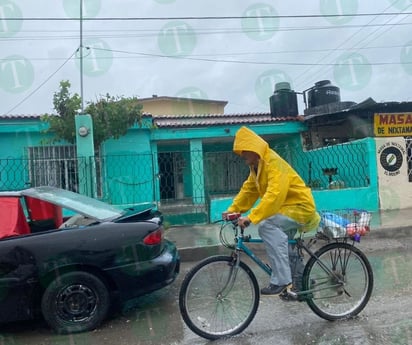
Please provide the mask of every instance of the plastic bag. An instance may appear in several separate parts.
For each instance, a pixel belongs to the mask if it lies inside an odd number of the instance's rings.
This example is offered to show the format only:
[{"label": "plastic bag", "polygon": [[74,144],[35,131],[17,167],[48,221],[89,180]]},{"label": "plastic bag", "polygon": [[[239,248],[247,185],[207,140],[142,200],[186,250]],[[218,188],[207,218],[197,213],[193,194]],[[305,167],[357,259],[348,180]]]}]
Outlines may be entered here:
[{"label": "plastic bag", "polygon": [[344,210],[340,210],[333,212],[321,212],[321,220],[318,231],[330,238],[357,237],[364,236],[364,235],[370,231],[369,225],[371,220],[371,213],[367,211],[352,209],[348,209]]},{"label": "plastic bag", "polygon": [[346,226],[351,222],[347,219],[342,217],[337,214],[330,212],[321,212],[321,219],[319,227],[319,230],[327,236],[331,238],[336,238],[343,237],[347,236]]}]

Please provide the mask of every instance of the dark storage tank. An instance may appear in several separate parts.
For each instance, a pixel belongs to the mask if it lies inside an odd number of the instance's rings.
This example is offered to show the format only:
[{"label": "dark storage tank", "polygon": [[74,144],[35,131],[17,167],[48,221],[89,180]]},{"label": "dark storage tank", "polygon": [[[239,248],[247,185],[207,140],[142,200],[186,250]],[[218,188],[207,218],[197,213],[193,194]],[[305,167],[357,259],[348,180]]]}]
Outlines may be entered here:
[{"label": "dark storage tank", "polygon": [[329,80],[321,80],[323,81],[316,82],[314,87],[310,88],[308,92],[308,106],[309,108],[327,104],[338,102],[340,102],[340,91],[338,87],[332,85]]},{"label": "dark storage tank", "polygon": [[270,111],[272,117],[297,116],[298,114],[297,94],[292,90],[290,84],[287,82],[280,82],[275,84],[275,89],[274,93],[270,98]]}]

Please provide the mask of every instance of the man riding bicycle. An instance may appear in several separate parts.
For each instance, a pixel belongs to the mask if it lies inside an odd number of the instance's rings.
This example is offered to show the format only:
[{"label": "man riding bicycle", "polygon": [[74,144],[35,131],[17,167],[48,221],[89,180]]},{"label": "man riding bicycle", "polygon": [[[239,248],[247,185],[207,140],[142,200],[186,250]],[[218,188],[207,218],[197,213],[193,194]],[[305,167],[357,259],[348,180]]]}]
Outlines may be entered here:
[{"label": "man riding bicycle", "polygon": [[273,150],[269,146],[267,142],[247,127],[242,127],[236,132],[233,148],[234,153],[241,156],[250,169],[250,173],[230,207],[223,214],[224,220],[228,213],[236,212],[240,213],[251,212],[246,216],[239,218],[238,225],[243,228],[252,223],[258,225],[258,232],[264,243],[272,271],[269,285],[261,290],[262,295],[279,295],[292,285],[292,276],[289,261],[288,236],[294,236],[297,229],[312,229],[316,227],[320,218],[316,210],[315,203],[310,188],[306,186],[303,180],[292,167]]}]

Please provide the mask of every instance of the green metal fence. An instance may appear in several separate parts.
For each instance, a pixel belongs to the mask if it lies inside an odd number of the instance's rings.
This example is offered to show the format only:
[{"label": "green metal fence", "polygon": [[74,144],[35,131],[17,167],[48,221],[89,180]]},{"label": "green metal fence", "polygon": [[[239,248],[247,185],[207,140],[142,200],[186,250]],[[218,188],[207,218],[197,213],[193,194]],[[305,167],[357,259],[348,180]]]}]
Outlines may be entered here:
[{"label": "green metal fence", "polygon": [[[208,213],[208,205],[211,198],[222,196],[232,196],[238,191],[248,174],[248,168],[240,158],[231,152],[163,152],[157,156],[151,154],[129,155],[108,155],[97,158],[93,157],[76,158],[70,157],[49,158],[45,157],[34,157],[26,159],[0,159],[0,190],[16,190],[38,185],[51,185],[87,194],[113,204],[126,206],[132,204],[155,203],[162,209],[172,214],[183,213]],[[313,189],[366,187],[370,184],[368,160],[368,154],[376,154],[368,151],[366,140],[345,144],[336,145],[306,152],[296,145],[283,145],[275,147],[276,151],[289,162]],[[202,160],[199,165],[195,160]],[[201,185],[197,181],[205,181]]]}]

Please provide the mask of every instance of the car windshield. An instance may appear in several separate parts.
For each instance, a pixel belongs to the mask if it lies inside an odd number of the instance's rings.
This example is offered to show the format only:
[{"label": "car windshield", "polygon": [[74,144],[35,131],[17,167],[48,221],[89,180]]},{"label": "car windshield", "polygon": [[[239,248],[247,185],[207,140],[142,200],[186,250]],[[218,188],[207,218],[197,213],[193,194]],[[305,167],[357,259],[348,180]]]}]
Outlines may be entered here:
[{"label": "car windshield", "polygon": [[61,189],[52,187],[45,186],[43,187],[37,187],[28,189],[23,191],[22,194],[28,196],[49,202],[70,210],[74,211],[87,217],[102,221],[113,220],[120,217],[126,212],[122,209],[84,195]]}]

